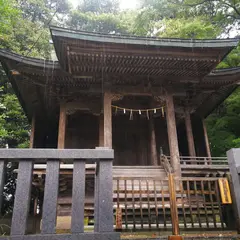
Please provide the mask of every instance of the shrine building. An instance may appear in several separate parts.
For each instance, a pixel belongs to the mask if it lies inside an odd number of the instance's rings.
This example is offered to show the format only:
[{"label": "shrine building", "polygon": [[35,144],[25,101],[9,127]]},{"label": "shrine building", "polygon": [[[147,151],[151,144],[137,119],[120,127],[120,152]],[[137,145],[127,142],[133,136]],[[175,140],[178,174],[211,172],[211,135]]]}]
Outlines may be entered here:
[{"label": "shrine building", "polygon": [[[113,190],[114,208],[120,215],[127,228],[142,228],[151,221],[159,226],[161,219],[153,220],[150,214],[153,208],[164,214],[163,206],[158,206],[152,196],[145,196],[146,192],[155,187],[155,181],[164,182],[170,172],[178,179],[190,177],[195,178],[216,177],[220,174],[224,178],[228,171],[225,158],[212,157],[205,120],[238,86],[240,79],[240,68],[217,69],[218,64],[238,45],[238,39],[219,39],[209,40],[179,39],[129,36],[84,32],[51,26],[50,31],[58,61],[40,59],[24,56],[2,49],[0,51],[0,60],[10,82],[31,125],[30,148],[45,149],[114,149],[113,169]],[[58,198],[58,216],[66,217],[71,215],[71,196],[73,164],[62,160],[60,168],[60,190]],[[85,209],[91,215],[93,196],[95,164],[86,164],[86,192]],[[34,174],[41,176],[46,174],[46,164],[34,164]],[[154,184],[139,186],[139,178],[154,180]],[[141,202],[141,198],[148,198],[148,204],[136,206],[136,200]],[[167,217],[162,224],[167,228]],[[128,204],[134,205],[134,214]],[[182,196],[188,197],[186,184],[186,191]],[[140,209],[149,209],[143,214]],[[176,192],[180,189],[176,185]],[[136,198],[134,194],[140,194]]]}]

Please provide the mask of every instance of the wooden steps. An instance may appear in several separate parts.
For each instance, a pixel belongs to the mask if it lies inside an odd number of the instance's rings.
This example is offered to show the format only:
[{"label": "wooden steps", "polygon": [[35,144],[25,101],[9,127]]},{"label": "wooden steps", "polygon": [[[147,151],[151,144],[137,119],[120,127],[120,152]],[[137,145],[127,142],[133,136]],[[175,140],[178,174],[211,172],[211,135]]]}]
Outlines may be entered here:
[{"label": "wooden steps", "polygon": [[[143,201],[155,201],[155,197],[159,199],[164,195],[164,198],[169,198],[169,194],[167,193],[168,187],[167,175],[164,170],[161,166],[157,167],[147,166],[113,166],[113,200],[115,203],[113,207],[114,209],[117,208],[116,202],[123,204],[126,200],[132,203],[132,198],[135,198],[137,203],[140,197]],[[68,182],[69,189],[60,195],[58,201],[58,216],[67,216],[71,215],[71,186],[70,188],[71,175],[64,176]],[[93,213],[94,207],[94,174],[88,174],[86,185],[85,212],[90,215],[94,214]],[[95,171],[93,164],[92,166],[88,166],[86,170],[92,173]],[[71,166],[67,166],[68,171]]]}]

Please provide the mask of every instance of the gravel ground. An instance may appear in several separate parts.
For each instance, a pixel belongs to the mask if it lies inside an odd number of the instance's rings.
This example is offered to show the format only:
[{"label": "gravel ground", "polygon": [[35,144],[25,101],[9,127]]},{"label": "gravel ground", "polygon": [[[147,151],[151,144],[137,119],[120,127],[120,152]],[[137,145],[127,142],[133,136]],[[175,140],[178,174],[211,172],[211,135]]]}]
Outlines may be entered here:
[{"label": "gravel ground", "polygon": [[[202,240],[206,239],[213,240],[240,240],[240,235],[237,236],[236,234],[230,233],[219,234],[219,235],[215,233],[208,233],[208,236],[207,236],[203,234],[195,234],[183,235],[184,240]],[[150,233],[139,233],[137,234],[125,234],[121,235],[121,239],[126,240],[130,240],[134,239],[139,240],[168,240],[168,237],[166,236],[160,236],[154,233],[148,234]]]},{"label": "gravel ground", "polygon": [[[240,237],[235,237],[231,236],[233,237],[184,237],[184,240],[201,240],[205,239],[214,240],[240,240]],[[168,238],[166,237],[162,237],[160,238],[123,238],[126,240],[130,240],[134,239],[141,240],[168,240]]]}]

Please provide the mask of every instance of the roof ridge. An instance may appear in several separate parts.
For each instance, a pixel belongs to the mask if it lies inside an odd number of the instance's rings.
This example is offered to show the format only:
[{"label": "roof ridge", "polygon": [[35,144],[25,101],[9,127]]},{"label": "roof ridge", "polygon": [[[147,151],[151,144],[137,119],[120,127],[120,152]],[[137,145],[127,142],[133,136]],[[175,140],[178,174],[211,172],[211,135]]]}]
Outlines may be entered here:
[{"label": "roof ridge", "polygon": [[96,32],[85,31],[81,30],[77,30],[72,28],[68,28],[51,25],[49,27],[50,31],[55,30],[72,33],[82,33],[83,35],[87,35],[103,37],[112,37],[112,38],[116,37],[121,38],[138,39],[142,39],[160,41],[170,41],[175,42],[173,41],[180,42],[233,42],[231,41],[238,42],[239,40],[239,38],[222,38],[216,39],[218,38],[208,39],[195,39],[187,38],[189,39],[183,38],[163,38],[155,36],[145,36],[126,34],[116,34]]}]

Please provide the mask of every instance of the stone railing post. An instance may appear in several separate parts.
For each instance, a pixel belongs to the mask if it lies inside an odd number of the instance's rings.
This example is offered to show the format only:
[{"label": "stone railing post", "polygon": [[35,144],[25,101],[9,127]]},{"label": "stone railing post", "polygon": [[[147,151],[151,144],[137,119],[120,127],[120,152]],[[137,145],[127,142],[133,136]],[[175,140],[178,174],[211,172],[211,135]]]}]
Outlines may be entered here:
[{"label": "stone railing post", "polygon": [[[97,163],[96,173],[95,180],[95,194],[94,198],[95,198],[94,220],[95,224],[94,231],[97,232],[113,232],[114,219],[113,216],[113,184],[112,169],[112,165],[113,159],[100,159]],[[109,149],[107,148],[103,148],[99,147],[95,149],[99,149],[97,150],[105,149]]]},{"label": "stone railing post", "polygon": [[237,215],[237,226],[239,233],[240,231],[240,148],[236,149],[232,149],[227,152],[228,161],[230,170],[230,175],[231,173],[233,187],[234,193],[231,194],[234,194],[236,205]]}]

